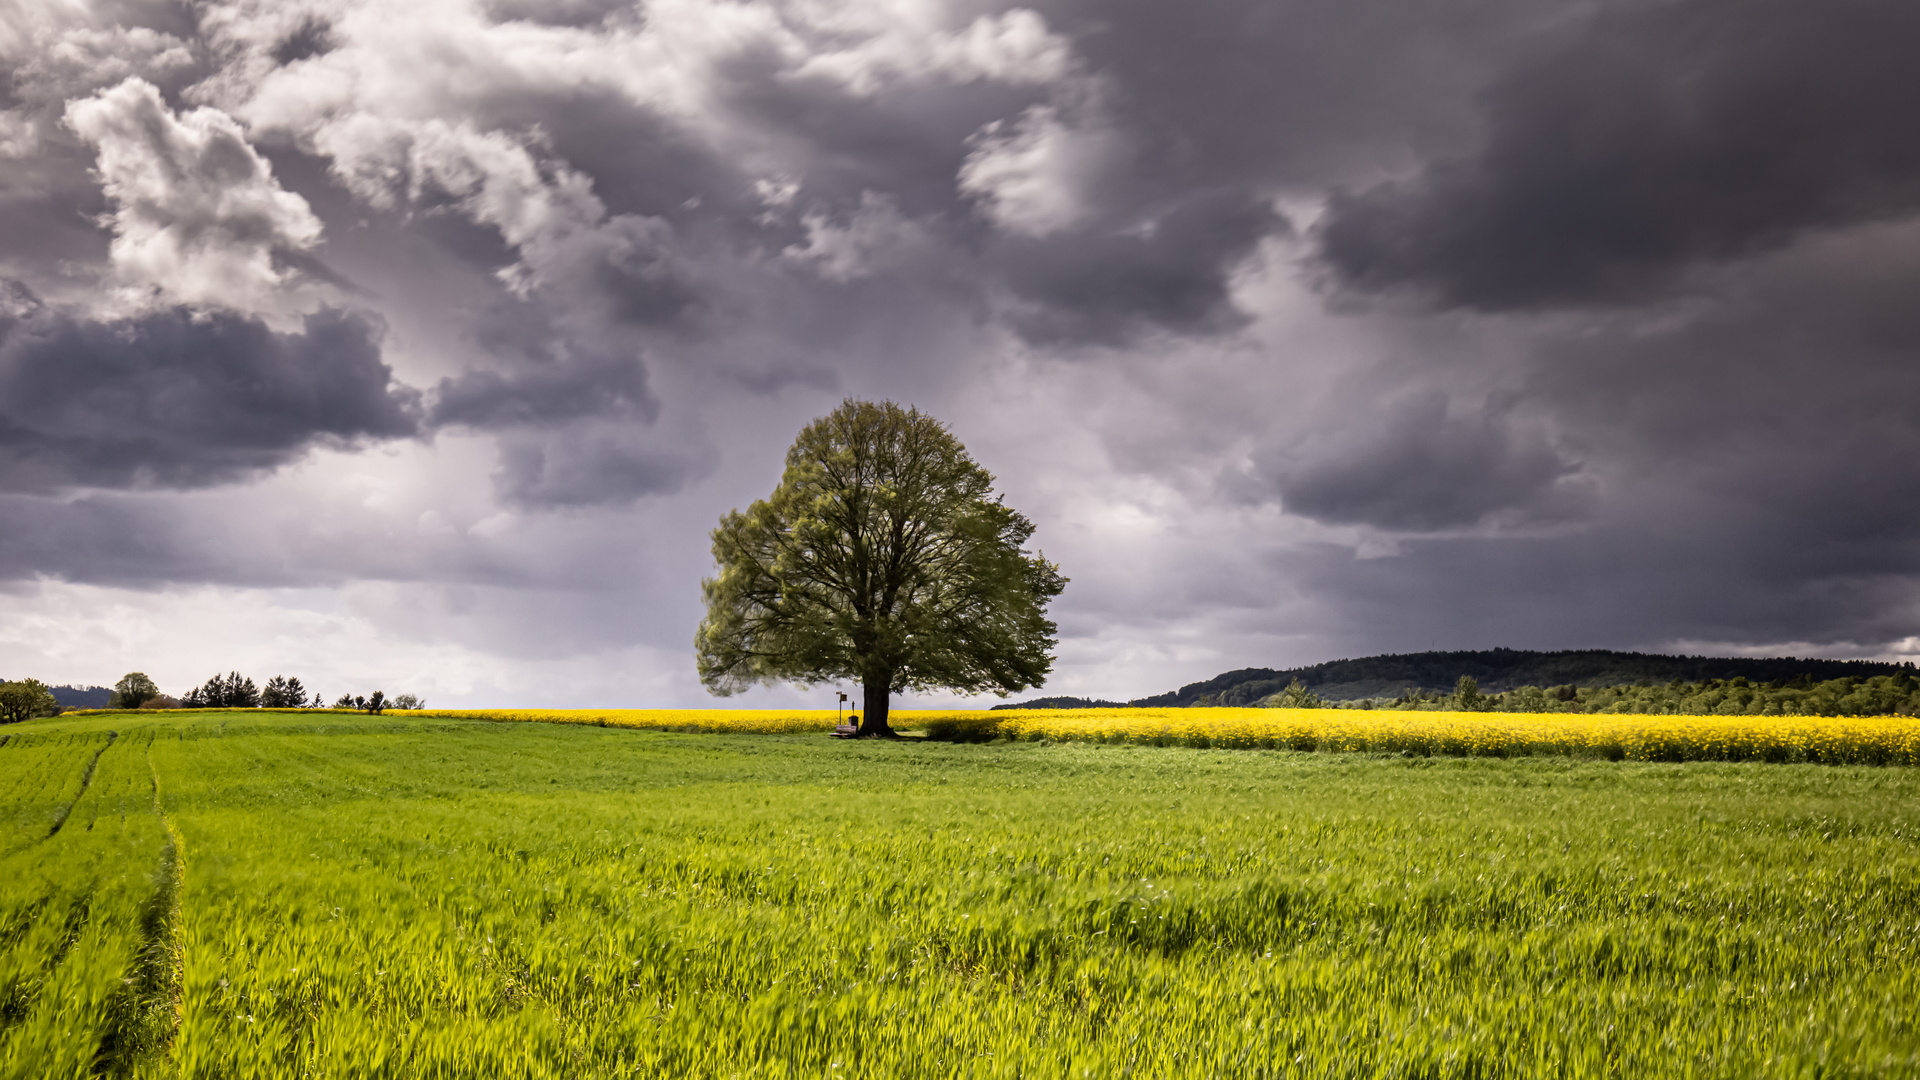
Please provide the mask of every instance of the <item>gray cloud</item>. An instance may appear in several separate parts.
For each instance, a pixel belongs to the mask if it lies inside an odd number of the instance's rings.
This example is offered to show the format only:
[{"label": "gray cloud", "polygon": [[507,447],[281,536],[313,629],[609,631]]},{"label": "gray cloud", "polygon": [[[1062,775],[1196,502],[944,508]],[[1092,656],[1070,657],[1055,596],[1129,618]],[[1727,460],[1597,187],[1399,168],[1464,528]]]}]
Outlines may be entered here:
[{"label": "gray cloud", "polygon": [[640,498],[677,492],[712,468],[712,451],[704,446],[672,445],[657,433],[628,423],[577,424],[561,431],[508,431],[499,436],[500,460],[494,475],[495,487],[506,502],[524,508],[559,508],[631,503]]},{"label": "gray cloud", "polygon": [[645,371],[637,357],[566,356],[523,365],[507,373],[480,369],[442,380],[435,388],[428,419],[434,426],[461,425],[480,428],[552,424],[590,416],[623,415],[651,421],[659,407],[648,391]]},{"label": "gray cloud", "polygon": [[[1920,564],[1912,552],[1920,453],[1913,282],[1920,271],[1912,11],[1889,2],[1563,0],[1042,0],[1029,11],[934,3],[659,5],[481,0],[420,11],[398,0],[317,0],[295,7],[210,3],[47,10],[46,63],[19,60],[0,110],[0,275],[25,281],[0,346],[0,510],[22,525],[0,537],[0,580],[50,578],[106,588],[392,589],[371,611],[478,669],[514,649],[588,658],[603,634],[683,657],[715,517],[768,491],[794,431],[847,395],[898,398],[950,419],[1075,580],[1057,609],[1067,637],[1058,689],[1107,696],[1153,692],[1230,667],[1432,646],[1655,646],[1681,639],[1920,650]],[[523,605],[570,633],[529,643]],[[487,626],[466,632],[468,588],[486,592]],[[158,287],[193,310],[150,311]]]},{"label": "gray cloud", "polygon": [[1485,81],[1487,71],[1537,43],[1583,4],[1538,5],[1519,0],[1279,0],[1195,0],[1172,7],[1156,0],[1052,0],[1039,6],[1074,42],[1088,64],[1115,88],[1117,120],[1146,147],[1128,171],[1137,182],[1169,188],[1230,183],[1310,194],[1371,171],[1416,160],[1410,155],[1457,145],[1473,132],[1472,95]]},{"label": "gray cloud", "polygon": [[1325,261],[1347,286],[1369,291],[1407,287],[1433,294],[1443,304],[1490,310],[1649,297],[1688,264],[1741,257],[1783,247],[1805,231],[1906,215],[1920,209],[1920,145],[1911,136],[1911,118],[1920,108],[1920,71],[1912,62],[1911,43],[1920,38],[1920,10],[1898,0],[1848,0],[1812,6],[1785,0],[1686,0],[1676,3],[1633,5],[1601,15],[1581,40],[1514,68],[1485,93],[1488,133],[1475,156],[1436,160],[1414,178],[1335,195],[1320,233]]},{"label": "gray cloud", "polygon": [[1245,321],[1228,296],[1228,274],[1265,236],[1284,231],[1287,223],[1262,200],[1237,191],[1195,192],[1166,209],[1120,229],[1114,225],[1061,239],[1009,240],[997,255],[1008,286],[1020,302],[1013,314],[1014,324],[1029,340],[1045,343],[1115,343],[1146,327],[1201,334],[1229,330]]},{"label": "gray cloud", "polygon": [[1536,429],[1521,428],[1504,410],[1485,408],[1460,415],[1440,394],[1427,394],[1377,412],[1368,423],[1316,439],[1302,461],[1290,461],[1276,453],[1263,463],[1287,511],[1331,524],[1364,524],[1392,531],[1421,532],[1472,526],[1499,514],[1518,523],[1564,513],[1567,494],[1561,484],[1579,470]]},{"label": "gray cloud", "polygon": [[321,18],[310,15],[274,46],[270,54],[275,63],[285,65],[325,54],[335,47],[330,24]]},{"label": "gray cloud", "polygon": [[0,321],[0,490],[45,491],[75,486],[190,488],[231,481],[287,463],[315,444],[408,437],[418,431],[418,394],[396,384],[381,355],[375,327],[359,316],[331,311],[308,317],[300,333],[277,333],[256,319],[176,309],[117,321],[87,321],[41,308],[23,317]]}]

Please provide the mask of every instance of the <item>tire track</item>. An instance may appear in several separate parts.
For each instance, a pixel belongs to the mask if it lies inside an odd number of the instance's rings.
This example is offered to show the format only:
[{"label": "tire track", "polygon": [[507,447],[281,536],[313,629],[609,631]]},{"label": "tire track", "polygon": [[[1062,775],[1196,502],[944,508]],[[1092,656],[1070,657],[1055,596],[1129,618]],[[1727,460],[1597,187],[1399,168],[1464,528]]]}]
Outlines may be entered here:
[{"label": "tire track", "polygon": [[183,1014],[181,898],[184,886],[184,841],[164,810],[160,781],[149,743],[147,754],[152,787],[153,809],[165,840],[155,875],[155,889],[141,908],[138,923],[138,945],[133,964],[114,1005],[114,1018],[101,1042],[96,1071],[115,1076],[132,1075],[167,1056],[178,1033]]},{"label": "tire track", "polygon": [[106,740],[89,761],[83,773],[80,787],[74,798],[63,808],[59,811],[51,828],[43,839],[50,839],[59,833],[73,810],[89,790],[99,759],[118,737],[118,731],[108,731]]}]

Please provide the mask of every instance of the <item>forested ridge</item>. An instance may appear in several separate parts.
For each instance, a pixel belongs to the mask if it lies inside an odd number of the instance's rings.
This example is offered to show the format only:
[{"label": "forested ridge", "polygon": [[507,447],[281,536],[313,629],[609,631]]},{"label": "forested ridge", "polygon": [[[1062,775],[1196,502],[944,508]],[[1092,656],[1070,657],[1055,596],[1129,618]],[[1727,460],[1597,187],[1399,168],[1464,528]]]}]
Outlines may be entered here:
[{"label": "forested ridge", "polygon": [[[1456,693],[1461,677],[1472,678],[1485,701],[1477,707],[1538,711],[1535,695],[1520,693],[1526,688],[1553,695],[1558,709],[1570,711],[1611,708],[1629,699],[1653,709],[1654,703],[1713,700],[1714,709],[1732,696],[1772,694],[1778,701],[1835,702],[1859,691],[1869,680],[1914,675],[1912,664],[1858,660],[1705,657],[1597,650],[1536,651],[1499,648],[1481,651],[1437,651],[1344,659],[1290,669],[1250,668],[1227,672],[1172,692],[1128,701],[1132,707],[1243,706],[1270,704],[1297,682],[1296,702],[1308,698],[1330,705],[1370,702],[1377,707],[1438,707]],[[995,708],[1114,707],[1112,702],[1056,697]],[[1602,693],[1617,688],[1635,690],[1634,694]],[[1883,688],[1881,696],[1906,698]]]}]

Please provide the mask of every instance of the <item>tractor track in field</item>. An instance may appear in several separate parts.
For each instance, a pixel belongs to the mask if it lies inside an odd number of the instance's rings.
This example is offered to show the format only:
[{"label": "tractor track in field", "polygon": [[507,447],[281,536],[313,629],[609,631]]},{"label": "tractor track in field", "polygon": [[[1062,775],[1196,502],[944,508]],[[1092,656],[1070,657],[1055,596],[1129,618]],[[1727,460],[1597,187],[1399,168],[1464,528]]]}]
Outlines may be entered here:
[{"label": "tractor track in field", "polygon": [[147,961],[154,998],[164,997],[167,1022],[165,1042],[170,1045],[182,1018],[182,986],[181,895],[184,888],[185,856],[183,839],[164,810],[157,768],[153,764],[149,748],[148,761],[152,776],[154,809],[166,838],[158,884],[151,904],[142,921],[143,958]]},{"label": "tractor track in field", "polygon": [[80,800],[84,798],[90,787],[100,757],[112,746],[118,736],[118,731],[109,731],[105,742],[95,753],[86,766],[82,776],[80,788],[72,800],[59,811],[53,824],[43,840],[52,838],[59,833]]},{"label": "tractor track in field", "polygon": [[115,1006],[115,1018],[100,1046],[96,1071],[114,1075],[133,1075],[141,1065],[164,1059],[176,1038],[183,1014],[182,975],[181,895],[184,887],[184,842],[163,808],[160,779],[149,748],[147,756],[152,786],[153,809],[165,839],[155,878],[155,890],[141,907],[138,923],[138,946],[134,961]]}]

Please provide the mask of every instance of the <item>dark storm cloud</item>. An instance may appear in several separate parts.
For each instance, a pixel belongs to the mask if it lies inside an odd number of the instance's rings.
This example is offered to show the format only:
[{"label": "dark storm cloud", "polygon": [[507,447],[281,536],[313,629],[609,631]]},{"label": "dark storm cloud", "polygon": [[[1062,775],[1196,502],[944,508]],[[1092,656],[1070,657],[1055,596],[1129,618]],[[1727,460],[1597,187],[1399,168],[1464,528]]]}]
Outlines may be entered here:
[{"label": "dark storm cloud", "polygon": [[[1888,644],[1920,631],[1920,384],[1919,247],[1919,78],[1907,60],[1920,8],[1859,0],[1796,7],[1781,0],[1042,0],[1036,50],[1003,50],[967,27],[1008,13],[971,4],[633,4],[628,0],[472,0],[419,16],[399,0],[321,0],[313,14],[213,0],[167,23],[196,59],[140,73],[160,91],[153,113],[185,129],[197,106],[215,108],[323,225],[307,244],[271,248],[273,276],[250,301],[214,287],[186,298],[206,310],[124,320],[22,311],[0,349],[0,534],[0,579],[281,585],[472,580],[500,589],[503,627],[527,583],[564,577],[581,644],[625,617],[683,648],[715,515],[765,493],[793,430],[846,395],[912,400],[961,426],[1075,578],[1057,613],[1098,667],[1149,685],[1085,688],[1101,696],[1155,692],[1227,667],[1426,647],[1657,647],[1677,639]],[[33,97],[33,152],[0,160],[0,267],[64,305],[121,303],[128,284],[177,293],[177,275],[126,276],[96,222],[126,209],[101,193],[98,149],[58,124],[67,103],[121,82],[105,65]],[[372,462],[333,456],[242,486],[314,445],[439,434]],[[393,326],[385,356],[360,317],[333,314],[283,335],[221,307],[281,314],[345,303]],[[458,640],[465,611],[413,611],[424,638]],[[224,228],[235,189],[210,174],[195,189]],[[1341,301],[1405,290],[1460,308]]]},{"label": "dark storm cloud", "polygon": [[246,566],[247,558],[196,528],[193,515],[173,506],[158,506],[138,496],[92,495],[71,499],[0,493],[0,512],[10,524],[0,535],[0,582],[45,577],[111,585],[146,587],[171,581],[209,581],[254,584],[290,584],[298,572],[276,554],[276,570],[264,575],[258,565]]},{"label": "dark storm cloud", "polygon": [[796,80],[772,70],[741,81],[732,91],[738,104],[757,122],[803,139],[801,197],[835,203],[855,202],[862,191],[886,192],[909,216],[965,216],[966,204],[955,189],[955,178],[968,152],[968,140],[986,123],[1014,115],[1046,96],[1044,87],[1003,85],[987,82],[897,87],[882,95],[856,95],[818,79]]},{"label": "dark storm cloud", "polygon": [[1643,492],[1627,513],[1680,515],[1701,532],[1723,527],[1728,549],[1759,570],[1786,579],[1803,575],[1913,573],[1920,548],[1913,543],[1920,492],[1920,317],[1911,302],[1911,283],[1920,269],[1920,222],[1829,241],[1737,279],[1711,310],[1670,328],[1610,327],[1543,343],[1528,389],[1553,401],[1559,424],[1597,448],[1621,482]]},{"label": "dark storm cloud", "polygon": [[1313,191],[1363,171],[1405,160],[1406,152],[1453,144],[1469,131],[1471,96],[1486,72],[1565,17],[1566,6],[1514,0],[1194,0],[1173,5],[1157,0],[1050,0],[1037,6],[1076,46],[1090,68],[1112,83],[1122,120],[1149,148],[1133,167],[1143,182],[1173,187],[1195,183]]},{"label": "dark storm cloud", "polygon": [[506,373],[482,369],[442,380],[436,387],[428,418],[434,426],[460,425],[479,428],[554,424],[590,416],[624,415],[651,421],[659,407],[648,391],[645,371],[637,357],[606,357],[587,355],[529,363]]},{"label": "dark storm cloud", "polygon": [[1752,562],[1737,530],[1691,520],[1604,525],[1579,533],[1546,537],[1447,538],[1412,543],[1396,558],[1357,560],[1337,548],[1290,561],[1286,580],[1307,595],[1319,622],[1315,652],[1328,657],[1458,647],[1673,649],[1679,642],[1825,643],[1844,653],[1872,653],[1913,634],[1919,565],[1909,556],[1903,573],[1827,572],[1782,574],[1777,566]]},{"label": "dark storm cloud", "polygon": [[1013,314],[1016,327],[1030,340],[1050,344],[1117,343],[1145,327],[1189,333],[1221,332],[1245,321],[1228,296],[1228,274],[1263,238],[1286,230],[1286,221],[1263,200],[1242,191],[1193,192],[1145,221],[1123,229],[1110,226],[1064,237],[1005,241],[996,258],[1010,290],[1027,305]]},{"label": "dark storm cloud", "polygon": [[1729,259],[1780,248],[1809,230],[1902,216],[1920,209],[1920,141],[1912,136],[1912,117],[1920,112],[1920,68],[1912,60],[1920,32],[1920,8],[1903,0],[1843,0],[1813,5],[1786,0],[1689,0],[1631,7],[1602,15],[1578,42],[1518,67],[1495,81],[1485,96],[1488,135],[1477,155],[1435,161],[1413,178],[1334,197],[1320,234],[1325,262],[1349,287],[1370,291],[1407,287],[1433,294],[1442,304],[1496,310],[1649,296],[1689,263]]},{"label": "dark storm cloud", "polygon": [[275,46],[270,55],[277,64],[285,65],[325,54],[335,47],[331,26],[325,20],[310,16]]},{"label": "dark storm cloud", "polygon": [[[1103,167],[1105,192],[1080,201],[1081,225],[1042,236],[997,233],[956,181],[985,126],[1013,122],[1057,88],[980,79],[903,81],[878,94],[858,93],[827,78],[794,76],[788,59],[750,53],[728,60],[716,91],[740,124],[778,134],[782,169],[748,171],[669,119],[610,94],[578,93],[561,100],[525,99],[497,106],[503,118],[539,126],[544,148],[594,178],[594,190],[615,214],[649,215],[673,223],[676,242],[635,246],[638,252],[665,252],[697,235],[772,252],[803,241],[802,215],[842,218],[875,193],[938,241],[946,282],[972,294],[997,293],[1013,299],[1013,328],[1028,340],[1051,346],[1124,343],[1155,329],[1202,336],[1230,331],[1244,321],[1227,296],[1227,277],[1261,240],[1288,228],[1270,204],[1276,185],[1326,172],[1329,162],[1316,156],[1321,136],[1296,138],[1291,129],[1312,120],[1328,137],[1355,141],[1350,119],[1366,112],[1374,128],[1386,127],[1387,100],[1431,106],[1436,97],[1407,76],[1392,91],[1335,91],[1336,66],[1295,41],[1300,25],[1338,24],[1358,42],[1379,18],[1350,15],[1336,4],[1303,4],[1294,19],[1253,17],[1242,4],[1213,4],[1193,13],[1213,31],[1163,42],[1149,17],[1121,25],[1100,12],[1048,11],[1096,60],[1088,69],[1113,91],[1110,111],[1088,119],[1112,125],[1115,138],[1137,140],[1139,154]],[[665,260],[628,274],[602,273],[595,280],[631,322],[656,325],[685,324],[690,312],[732,318],[737,292],[750,291],[749,274],[737,264],[700,282],[669,269]],[[1252,124],[1218,98],[1180,89],[1181,80],[1210,65],[1203,48],[1234,43],[1235,101],[1254,93],[1286,119]],[[789,203],[767,204],[762,183],[785,177],[794,184]],[[1430,19],[1384,42],[1397,53],[1409,53]],[[1300,64],[1255,63],[1256,54],[1277,48],[1296,51]],[[1184,71],[1170,72],[1168,56],[1193,61]],[[1141,49],[1168,50],[1149,64]]]},{"label": "dark storm cloud", "polygon": [[[0,492],[0,518],[9,523],[0,533],[0,582],[45,578],[144,589],[176,584],[206,583],[259,588],[324,588],[346,580],[399,582],[429,580],[508,588],[539,584],[564,589],[607,589],[593,553],[605,551],[618,523],[565,521],[543,535],[464,538],[454,532],[422,533],[408,514],[398,523],[362,498],[282,477],[269,482],[274,495],[264,500],[248,488],[232,486],[187,492],[109,491],[37,496]],[[549,560],[527,558],[515,546],[544,549],[556,556]]]},{"label": "dark storm cloud", "polygon": [[611,242],[605,256],[593,263],[589,278],[610,299],[614,317],[622,323],[645,326],[677,323],[704,304],[706,291],[672,258],[671,228],[662,220],[623,216],[610,221],[605,232]]},{"label": "dark storm cloud", "polygon": [[557,431],[508,431],[499,435],[500,463],[494,474],[495,489],[506,502],[529,510],[631,503],[643,497],[673,494],[711,469],[713,452],[702,446],[676,446],[633,424],[581,424]]},{"label": "dark storm cloud", "polygon": [[0,490],[47,491],[73,486],[190,488],[229,481],[285,464],[316,443],[347,443],[410,436],[418,429],[417,393],[394,384],[371,324],[356,315],[330,311],[307,317],[302,333],[277,333],[256,319],[175,309],[124,320],[97,323],[42,309],[0,323]]},{"label": "dark storm cloud", "polygon": [[1345,432],[1319,441],[1308,458],[1296,464],[1282,460],[1264,463],[1275,475],[1272,482],[1288,512],[1332,524],[1363,524],[1398,532],[1425,532],[1473,525],[1497,514],[1523,519],[1550,516],[1566,508],[1555,505],[1556,485],[1578,471],[1539,431],[1520,428],[1501,410],[1489,408],[1460,415],[1439,395],[1431,393],[1378,413],[1368,425],[1345,425]]},{"label": "dark storm cloud", "polygon": [[576,27],[592,26],[629,7],[631,0],[487,0],[480,6],[496,22],[528,22],[542,25]]},{"label": "dark storm cloud", "polygon": [[681,220],[716,218],[729,222],[748,220],[761,209],[749,181],[743,181],[737,167],[677,125],[610,92],[573,94],[567,102],[517,101],[507,111],[506,122],[538,123],[552,153],[595,179],[595,192],[613,212]]},{"label": "dark storm cloud", "polygon": [[616,344],[602,346],[586,335],[570,334],[547,319],[537,305],[513,304],[494,307],[474,327],[474,339],[502,366],[472,369],[440,380],[427,395],[426,427],[486,431],[496,439],[497,465],[492,476],[495,493],[508,504],[524,511],[629,504],[640,498],[677,492],[711,468],[712,451],[704,446],[674,446],[654,428],[661,411],[641,355]]},{"label": "dark storm cloud", "polygon": [[[1549,420],[1558,441],[1579,446],[1581,470],[1565,480],[1589,482],[1576,525],[1532,535],[1401,539],[1394,558],[1355,560],[1335,555],[1289,564],[1285,578],[1306,586],[1328,614],[1328,632],[1354,652],[1425,648],[1450,641],[1478,646],[1671,648],[1677,642],[1812,643],[1815,648],[1869,654],[1901,646],[1920,626],[1920,366],[1920,317],[1911,302],[1911,283],[1920,273],[1920,222],[1866,228],[1801,244],[1794,251],[1723,272],[1700,309],[1677,321],[1615,318],[1541,336],[1522,383],[1528,407]],[[1474,478],[1433,475],[1430,486],[1399,493],[1393,511],[1475,488]],[[1369,460],[1366,437],[1394,438],[1384,416],[1346,446],[1328,448],[1334,470]],[[1360,498],[1368,488],[1364,473],[1328,488],[1336,499]],[[1419,474],[1425,449],[1405,463]]]}]

